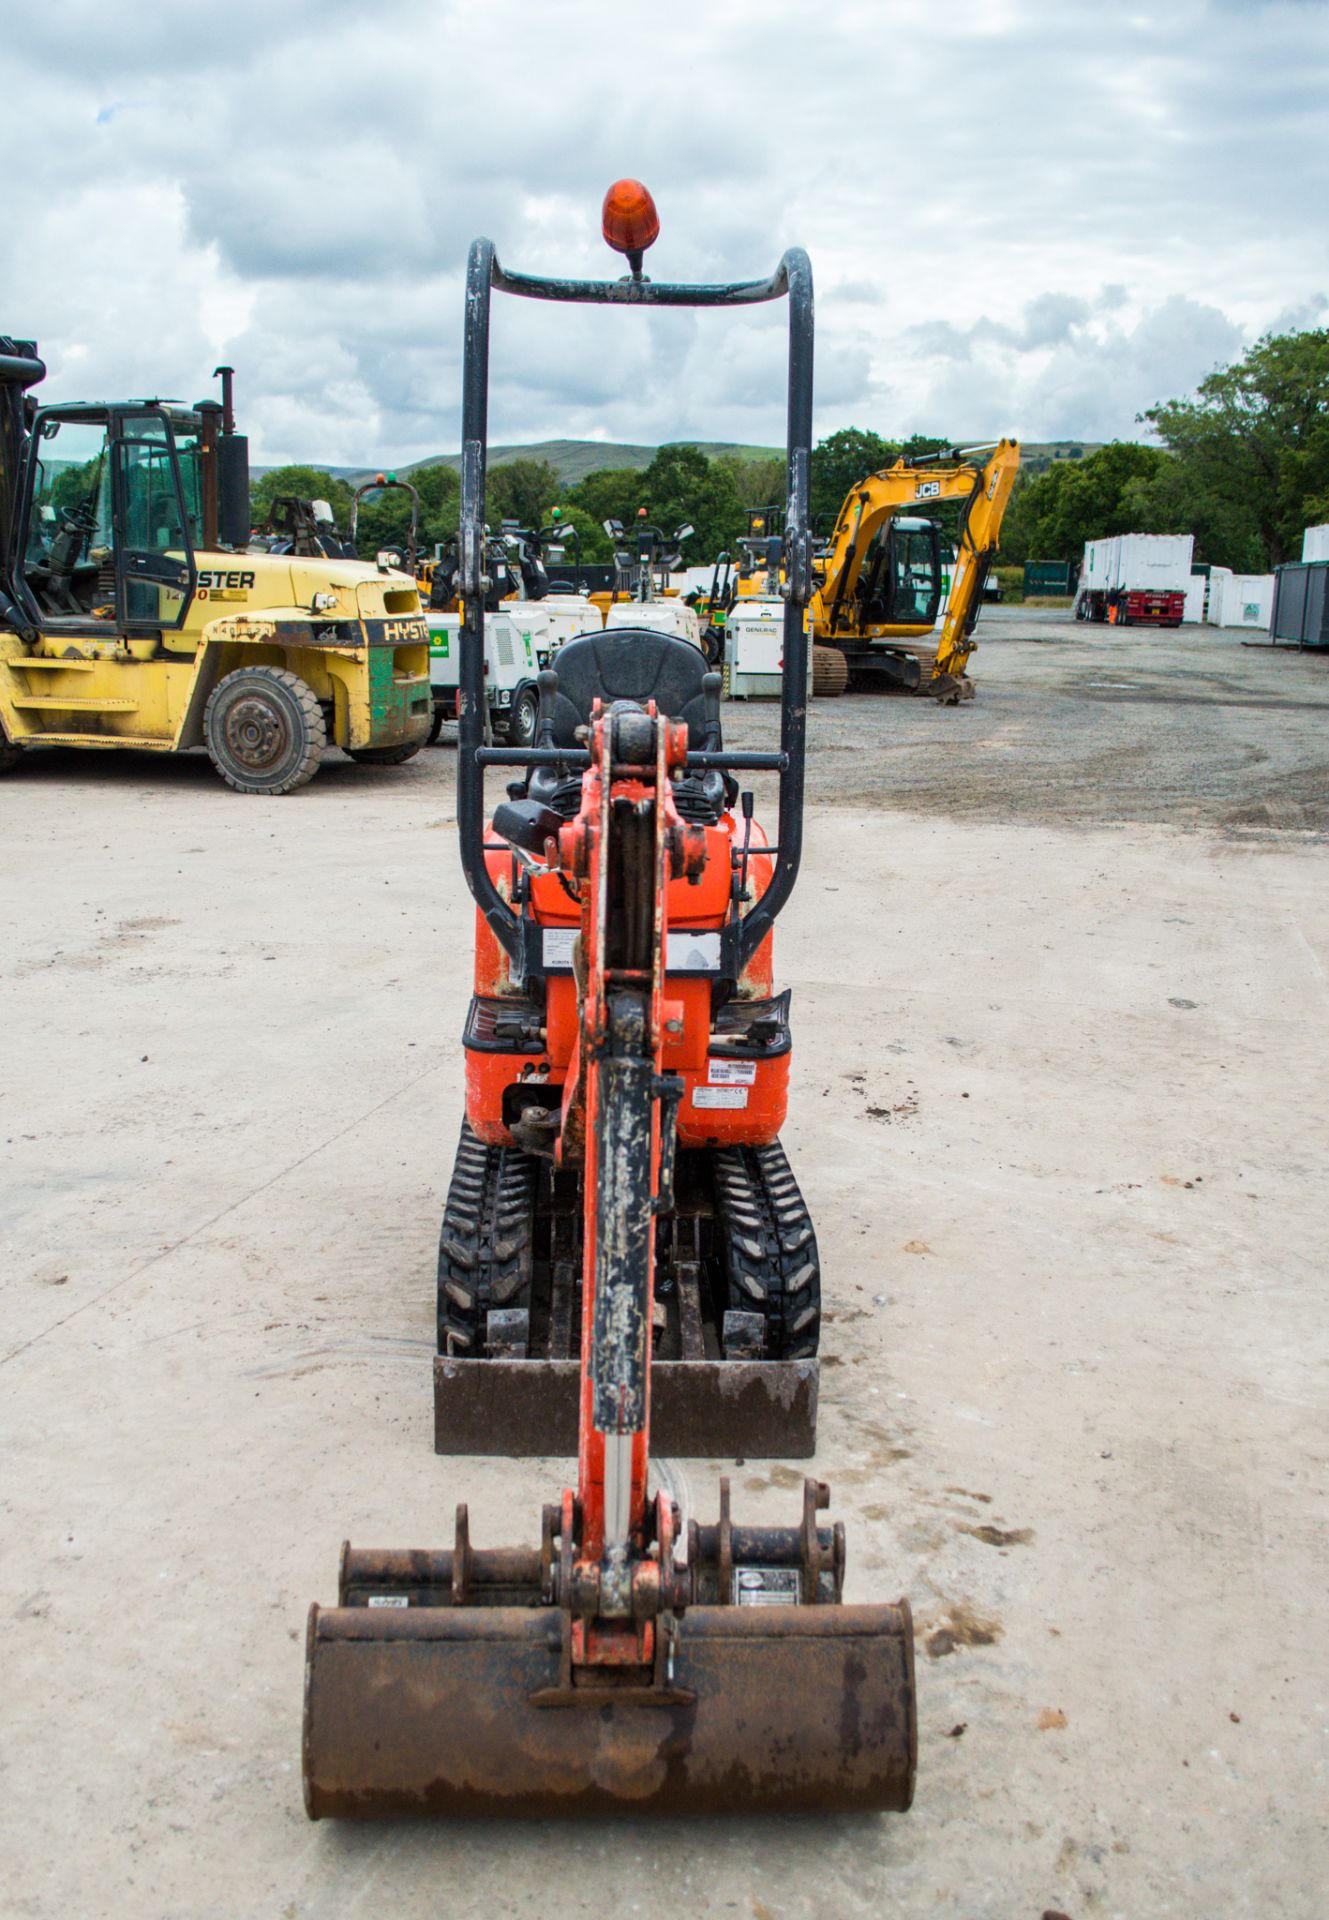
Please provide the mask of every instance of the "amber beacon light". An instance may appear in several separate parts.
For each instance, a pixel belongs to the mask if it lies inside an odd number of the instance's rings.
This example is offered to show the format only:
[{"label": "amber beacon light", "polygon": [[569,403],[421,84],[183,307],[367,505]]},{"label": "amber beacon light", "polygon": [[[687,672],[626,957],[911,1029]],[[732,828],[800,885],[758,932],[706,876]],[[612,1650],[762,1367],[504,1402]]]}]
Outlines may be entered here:
[{"label": "amber beacon light", "polygon": [[610,247],[626,255],[634,278],[640,278],[644,251],[654,243],[659,233],[659,217],[651,194],[641,182],[627,177],[615,182],[606,193],[602,209],[602,230],[604,238]]}]

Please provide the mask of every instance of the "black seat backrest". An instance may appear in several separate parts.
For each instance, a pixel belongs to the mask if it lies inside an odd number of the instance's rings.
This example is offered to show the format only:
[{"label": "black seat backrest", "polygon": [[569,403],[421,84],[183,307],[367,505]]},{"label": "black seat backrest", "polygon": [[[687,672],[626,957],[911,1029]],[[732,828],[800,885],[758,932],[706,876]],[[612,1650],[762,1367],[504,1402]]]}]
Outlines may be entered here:
[{"label": "black seat backrest", "polygon": [[577,728],[589,722],[596,697],[608,705],[619,699],[643,704],[653,699],[660,714],[688,723],[690,750],[703,748],[705,723],[702,681],[709,668],[701,649],[680,637],[643,628],[619,628],[577,637],[558,650],[552,662],[559,684],[554,716],[555,745],[573,747]]}]

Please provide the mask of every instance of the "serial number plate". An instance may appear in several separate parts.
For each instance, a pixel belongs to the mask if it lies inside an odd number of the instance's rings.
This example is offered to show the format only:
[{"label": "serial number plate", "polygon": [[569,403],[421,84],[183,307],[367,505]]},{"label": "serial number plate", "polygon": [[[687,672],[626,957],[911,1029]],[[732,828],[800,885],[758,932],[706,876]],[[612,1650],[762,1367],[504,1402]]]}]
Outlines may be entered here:
[{"label": "serial number plate", "polygon": [[747,1087],[724,1087],[696,1086],[692,1093],[692,1103],[695,1109],[746,1109],[749,1095]]},{"label": "serial number plate", "polygon": [[793,1568],[736,1567],[733,1574],[733,1604],[743,1606],[764,1606],[795,1605],[799,1603],[799,1571]]}]

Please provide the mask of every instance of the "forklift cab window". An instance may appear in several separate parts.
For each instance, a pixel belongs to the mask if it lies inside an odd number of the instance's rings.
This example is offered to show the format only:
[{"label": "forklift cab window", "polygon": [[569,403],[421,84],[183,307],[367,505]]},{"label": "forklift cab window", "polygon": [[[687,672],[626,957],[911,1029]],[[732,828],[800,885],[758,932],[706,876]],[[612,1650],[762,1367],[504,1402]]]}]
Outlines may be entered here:
[{"label": "forklift cab window", "polygon": [[181,624],[193,579],[192,552],[200,537],[198,434],[183,422],[175,440],[160,413],[123,415],[116,449],[121,506],[121,535],[117,561],[120,578],[122,623],[139,628],[170,628]]},{"label": "forklift cab window", "polygon": [[48,417],[42,419],[34,452],[35,472],[24,552],[24,574],[44,617],[51,619],[114,620],[114,585],[112,559],[111,477],[106,420]]}]

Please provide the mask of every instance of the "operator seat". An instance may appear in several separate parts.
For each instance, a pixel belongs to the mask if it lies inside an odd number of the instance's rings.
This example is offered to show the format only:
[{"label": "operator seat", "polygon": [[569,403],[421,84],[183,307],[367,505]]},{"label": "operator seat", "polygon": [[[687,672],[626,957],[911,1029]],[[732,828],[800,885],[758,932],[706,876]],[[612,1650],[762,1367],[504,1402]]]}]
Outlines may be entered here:
[{"label": "operator seat", "polygon": [[[687,724],[689,751],[700,751],[707,745],[704,678],[711,669],[699,648],[676,636],[645,628],[623,628],[575,637],[558,651],[552,663],[558,679],[553,718],[554,745],[575,749],[578,729],[590,722],[594,702],[630,702],[643,707],[653,699],[660,714]],[[675,802],[682,817],[713,824],[736,796],[736,784],[719,769],[711,768],[685,774],[675,785]],[[534,767],[525,792],[570,818],[580,806],[581,776],[553,766]]]}]

